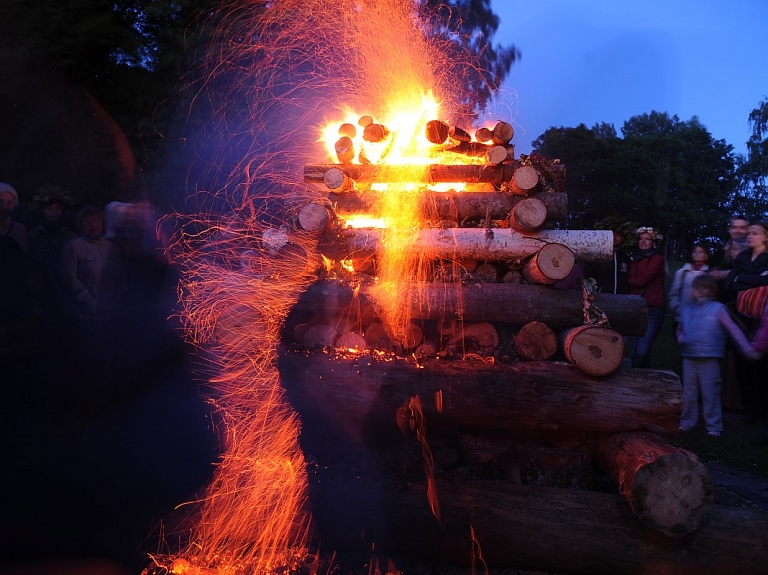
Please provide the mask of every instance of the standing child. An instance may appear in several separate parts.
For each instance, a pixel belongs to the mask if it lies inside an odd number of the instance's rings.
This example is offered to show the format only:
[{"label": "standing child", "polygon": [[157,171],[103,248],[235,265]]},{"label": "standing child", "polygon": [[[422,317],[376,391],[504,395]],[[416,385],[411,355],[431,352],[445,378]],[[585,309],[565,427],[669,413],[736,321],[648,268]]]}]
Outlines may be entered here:
[{"label": "standing child", "polygon": [[680,425],[681,432],[689,430],[697,426],[700,394],[707,434],[716,438],[722,431],[722,415],[720,361],[724,358],[726,338],[729,334],[744,355],[750,359],[757,359],[761,356],[750,344],[745,335],[733,321],[724,305],[717,300],[718,283],[711,275],[701,275],[694,278],[691,285],[691,301],[683,305],[677,335],[683,361],[683,408]]}]

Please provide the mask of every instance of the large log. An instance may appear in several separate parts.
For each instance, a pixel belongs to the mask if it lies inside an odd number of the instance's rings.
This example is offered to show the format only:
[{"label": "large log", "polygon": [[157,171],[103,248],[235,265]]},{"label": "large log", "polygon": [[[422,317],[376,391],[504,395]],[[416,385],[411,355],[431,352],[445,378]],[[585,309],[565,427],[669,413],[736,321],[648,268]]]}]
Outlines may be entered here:
[{"label": "large log", "polygon": [[458,429],[526,431],[583,431],[603,434],[645,429],[666,436],[677,433],[682,403],[679,378],[674,372],[623,368],[610,378],[598,380],[584,375],[571,365],[563,362],[521,362],[514,364],[495,364],[478,361],[455,361],[385,357],[370,353],[349,357],[343,355],[285,351],[280,358],[281,379],[293,404],[305,422],[307,433],[337,435],[334,440],[364,445],[372,432],[380,442],[396,431],[395,416],[397,410],[414,396],[421,398],[427,425],[431,432],[454,436]]},{"label": "large log", "polygon": [[480,552],[487,567],[583,575],[737,575],[765,573],[768,562],[768,514],[755,508],[712,506],[697,533],[677,540],[642,526],[618,494],[547,487],[515,485],[498,481],[464,480],[442,476],[434,477],[441,514],[440,522],[431,513],[424,482],[407,484],[355,468],[348,472],[320,464],[310,474],[309,493],[317,537],[325,547],[343,555],[369,552],[374,543],[377,552],[396,556],[421,557],[456,565],[475,566]]},{"label": "large log", "polygon": [[589,375],[600,377],[609,375],[617,370],[621,364],[624,354],[624,342],[620,333],[607,327],[590,324],[586,324],[581,326],[565,330],[561,335],[563,351],[567,360],[573,364],[581,371]]},{"label": "large log", "polygon": [[516,170],[520,165],[517,161],[497,166],[483,165],[445,165],[441,164],[423,165],[352,165],[324,164],[304,165],[304,181],[308,183],[323,183],[325,172],[334,168],[341,168],[352,179],[361,184],[384,183],[421,183],[428,184],[441,183],[464,182],[474,183],[483,182],[500,184],[511,180]]},{"label": "large log", "polygon": [[[409,293],[410,313],[413,319],[448,321],[461,319],[466,322],[485,321],[504,322],[521,325],[534,321],[542,322],[558,330],[583,325],[582,293],[577,290],[559,290],[544,286],[495,283],[473,285],[449,284],[406,284],[398,287],[404,293]],[[294,306],[293,310],[307,321],[319,316],[338,316],[346,313],[354,314],[375,302],[371,285],[362,285],[354,288],[343,282],[322,280],[313,284]],[[648,311],[646,301],[641,296],[598,293],[593,301],[609,318],[611,328],[626,336],[641,336],[647,331]]]},{"label": "large log", "polygon": [[602,436],[595,441],[593,449],[597,462],[618,487],[620,492],[642,523],[651,528],[674,537],[684,536],[696,530],[713,502],[712,482],[705,466],[690,452],[668,444],[650,432],[629,432],[619,434]]},{"label": "large log", "polygon": [[[510,228],[489,229],[485,228],[434,228],[414,231],[409,251],[435,258],[451,259],[464,258],[489,261],[521,260],[536,254],[541,247],[549,243],[561,244],[572,250],[577,262],[602,262],[610,260],[613,254],[613,236],[611,230],[545,230],[529,233],[519,233]],[[348,229],[343,232],[343,245],[337,246],[341,253],[333,255],[335,259],[346,259],[353,253],[357,257],[374,254],[386,245],[388,233],[383,229]]]},{"label": "large log", "polygon": [[[427,221],[453,220],[459,222],[468,221],[476,221],[487,218],[494,220],[503,220],[507,218],[514,207],[527,198],[510,193],[491,191],[451,191],[445,192],[423,191],[419,199],[420,212]],[[329,198],[340,216],[365,212],[377,218],[380,214],[379,201],[382,196],[382,192],[370,191],[342,193],[329,193]],[[562,192],[536,192],[527,196],[542,201],[546,208],[546,220],[551,221],[564,221],[567,217],[567,194]],[[340,172],[328,172],[338,177],[332,184],[342,189],[344,183],[344,175]]]}]

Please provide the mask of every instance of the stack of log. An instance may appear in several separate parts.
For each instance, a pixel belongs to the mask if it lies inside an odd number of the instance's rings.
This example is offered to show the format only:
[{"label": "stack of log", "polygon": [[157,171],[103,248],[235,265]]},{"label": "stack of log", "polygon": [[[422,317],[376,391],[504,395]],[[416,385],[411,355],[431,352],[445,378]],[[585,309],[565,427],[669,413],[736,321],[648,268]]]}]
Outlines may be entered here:
[{"label": "stack of log", "polygon": [[[365,142],[379,142],[388,138],[391,131],[364,115],[357,125],[342,124],[335,149],[339,163],[304,166],[304,182],[318,187],[321,198],[296,209],[295,227],[319,238],[319,251],[331,262],[343,262],[356,272],[354,283],[363,284],[363,295],[376,272],[377,258],[387,241],[387,228],[344,228],[343,222],[354,217],[381,218],[381,193],[375,185],[421,185],[418,210],[422,228],[414,232],[410,247],[414,254],[429,254],[428,285],[402,286],[411,293],[411,328],[395,340],[378,316],[374,297],[359,296],[365,312],[351,318],[342,308],[304,317],[305,322],[294,329],[294,341],[306,347],[325,346],[447,356],[475,353],[509,361],[567,359],[589,375],[606,376],[617,370],[623,358],[624,336],[642,335],[647,326],[647,308],[642,297],[621,295],[619,300],[587,302],[587,294],[580,292],[553,292],[551,287],[568,278],[577,263],[607,261],[612,257],[612,235],[610,231],[552,229],[567,217],[567,198],[564,190],[565,168],[560,162],[535,154],[515,158],[512,126],[502,120],[493,127],[476,130],[474,140],[465,130],[434,119],[426,124],[425,137],[447,158],[462,156],[475,163],[418,165],[374,165],[366,160],[363,148],[356,153],[353,139],[362,127]],[[598,310],[604,303],[612,312],[598,325],[585,319],[587,304]],[[463,184],[464,191],[435,191],[432,186],[442,183]],[[565,315],[548,312],[567,307]],[[345,294],[350,309],[360,311]]]},{"label": "stack of log", "polygon": [[[482,158],[478,164],[385,167],[368,163],[351,144],[355,126],[343,125],[336,147],[339,163],[305,166],[305,181],[322,189],[323,198],[298,208],[294,227],[317,236],[320,251],[331,262],[351,262],[356,272],[331,274],[308,289],[287,317],[279,363],[283,384],[302,421],[302,446],[311,460],[310,495],[317,534],[327,549],[362,552],[374,545],[380,552],[430,557],[466,564],[477,559],[479,551],[488,565],[569,573],[714,573],[758,572],[768,558],[768,520],[757,512],[712,510],[712,483],[704,465],[694,455],[668,443],[678,428],[682,400],[679,377],[672,372],[622,367],[624,337],[642,335],[647,328],[647,304],[640,296],[601,294],[589,289],[558,289],[553,285],[568,276],[575,262],[604,262],[612,257],[612,233],[552,229],[567,216],[563,165],[540,156],[514,157],[511,126],[503,122],[471,139],[464,130],[436,121],[428,123],[425,136],[447,153]],[[425,227],[413,233],[412,249],[435,256],[430,281],[398,286],[413,330],[395,340],[381,316],[375,294],[375,263],[386,237],[387,229],[346,229],[339,223],[356,213],[378,217],[377,182],[416,182],[424,186],[420,207]],[[387,139],[388,129],[363,118],[365,137]],[[468,182],[464,191],[438,192],[429,187],[436,182]],[[738,554],[722,530],[739,533]]]}]

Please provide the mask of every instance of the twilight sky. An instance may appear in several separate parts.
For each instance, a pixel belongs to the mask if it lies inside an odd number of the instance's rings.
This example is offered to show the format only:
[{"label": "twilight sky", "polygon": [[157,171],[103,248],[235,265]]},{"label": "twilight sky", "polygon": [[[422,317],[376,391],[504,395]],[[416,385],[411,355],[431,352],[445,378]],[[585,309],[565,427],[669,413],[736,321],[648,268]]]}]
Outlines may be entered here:
[{"label": "twilight sky", "polygon": [[491,0],[492,10],[502,18],[495,43],[513,44],[522,52],[491,107],[489,119],[512,120],[516,130],[514,142],[519,153],[530,153],[530,142],[551,126],[575,127],[582,122],[589,127],[600,122],[612,123],[621,137],[621,126],[633,116],[655,110],[687,120],[696,115],[715,139],[725,139],[739,153],[745,153],[749,134],[748,115],[768,94],[768,0],[569,0],[538,0],[524,3],[517,0]]}]

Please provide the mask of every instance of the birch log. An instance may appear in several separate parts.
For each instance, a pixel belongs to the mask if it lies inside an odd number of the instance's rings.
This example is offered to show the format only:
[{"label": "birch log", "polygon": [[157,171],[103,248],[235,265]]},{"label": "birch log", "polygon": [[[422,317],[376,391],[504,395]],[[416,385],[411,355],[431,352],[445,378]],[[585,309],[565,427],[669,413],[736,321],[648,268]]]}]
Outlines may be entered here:
[{"label": "birch log", "polygon": [[[564,221],[568,216],[567,201],[567,194],[556,192],[533,192],[526,198],[515,194],[493,191],[447,192],[423,191],[419,200],[419,207],[422,217],[427,221],[453,220],[459,222],[467,220],[474,221],[487,218],[494,220],[504,220],[516,206],[525,201],[536,200],[544,204],[547,221]],[[343,193],[329,192],[328,197],[339,215],[344,215],[363,212],[377,217],[381,214],[380,200],[382,196],[381,192],[365,191]],[[336,187],[340,192],[348,183],[348,179],[342,171],[336,169],[325,174],[331,183],[326,182],[329,188]]]},{"label": "birch log", "polygon": [[517,161],[496,166],[486,165],[446,165],[440,164],[424,165],[356,165],[316,164],[304,165],[304,180],[308,183],[323,183],[325,172],[334,168],[343,168],[346,174],[352,179],[361,184],[384,183],[422,183],[426,184],[460,182],[474,183],[485,182],[501,184],[510,181],[519,165]]},{"label": "birch log", "polygon": [[[609,262],[613,254],[612,232],[608,230],[542,230],[532,233],[521,233],[509,228],[486,229],[480,228],[454,228],[438,229],[415,230],[407,248],[411,253],[424,255],[431,258],[454,259],[472,259],[490,261],[522,260],[536,254],[544,245],[552,243],[560,244],[572,250],[577,262]],[[387,229],[367,229],[348,229],[343,232],[344,246],[339,246],[343,253],[333,254],[333,259],[348,259],[352,253],[357,257],[374,254],[387,246]]]}]

